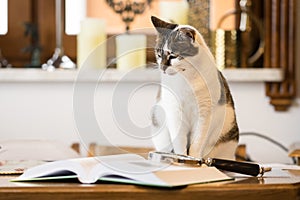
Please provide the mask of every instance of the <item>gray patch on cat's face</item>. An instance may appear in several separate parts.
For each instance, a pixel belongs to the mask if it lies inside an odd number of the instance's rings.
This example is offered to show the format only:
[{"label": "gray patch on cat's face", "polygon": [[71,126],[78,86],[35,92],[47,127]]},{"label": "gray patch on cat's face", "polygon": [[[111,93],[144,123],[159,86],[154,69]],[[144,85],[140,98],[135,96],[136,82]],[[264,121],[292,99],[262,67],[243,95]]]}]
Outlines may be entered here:
[{"label": "gray patch on cat's face", "polygon": [[177,54],[181,56],[182,57],[195,56],[198,52],[198,47],[196,47],[194,46],[196,34],[196,31],[190,28],[179,28],[177,29],[176,29],[172,32],[171,33],[166,42],[167,42],[167,47],[175,54]]},{"label": "gray patch on cat's face", "polygon": [[158,37],[159,38],[157,43],[156,50],[156,55],[157,61],[162,71],[166,72],[170,66],[175,67],[171,69],[173,70],[175,74],[177,70],[179,71],[183,71],[185,70],[184,66],[179,66],[182,68],[180,69],[176,69],[176,65],[176,64],[180,63],[180,61],[189,56],[195,56],[198,52],[198,47],[195,47],[193,43],[195,43],[195,31],[192,29],[184,28],[180,28],[174,30],[170,32],[165,31],[163,34],[159,34]]},{"label": "gray patch on cat's face", "polygon": [[[195,56],[198,52],[198,48],[195,44],[196,31],[192,27],[184,26],[179,26],[176,24],[169,23],[161,20],[155,17],[151,17],[152,21],[158,33],[157,41],[155,51],[156,58],[157,62],[160,66],[160,69],[165,72],[169,72],[168,74],[176,73],[178,71],[183,71],[186,69],[181,66],[176,68],[177,64],[186,57]],[[172,71],[168,68],[172,66]]]}]

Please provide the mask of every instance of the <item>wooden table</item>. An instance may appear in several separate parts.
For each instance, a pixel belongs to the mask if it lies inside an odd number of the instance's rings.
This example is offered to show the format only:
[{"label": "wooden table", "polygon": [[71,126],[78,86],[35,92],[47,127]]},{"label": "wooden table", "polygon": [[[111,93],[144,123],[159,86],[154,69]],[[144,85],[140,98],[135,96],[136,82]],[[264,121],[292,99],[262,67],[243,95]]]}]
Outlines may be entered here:
[{"label": "wooden table", "polygon": [[173,189],[164,189],[122,184],[112,184],[106,183],[90,184],[82,184],[75,182],[26,182],[8,182],[15,176],[0,176],[0,200],[21,199],[49,199],[53,200],[60,199],[68,200],[87,199],[133,199],[146,200],[150,199],[157,200],[163,200],[168,199],[177,200],[181,199],[192,200],[208,200],[212,199],[223,200],[243,199],[246,200],[253,199],[258,200],[262,199],[267,200],[274,200],[278,199],[285,200],[293,200],[300,199],[300,176],[299,171],[290,171],[295,175],[290,178],[260,178],[256,177],[246,178],[238,178],[234,181],[229,181],[206,184],[199,184]]}]

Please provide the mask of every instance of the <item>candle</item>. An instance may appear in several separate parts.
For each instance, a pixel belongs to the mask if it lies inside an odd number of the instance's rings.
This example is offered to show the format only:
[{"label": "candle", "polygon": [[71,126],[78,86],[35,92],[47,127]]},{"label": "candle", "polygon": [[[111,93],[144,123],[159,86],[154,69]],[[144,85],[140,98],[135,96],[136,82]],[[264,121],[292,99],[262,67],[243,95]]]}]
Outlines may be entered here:
[{"label": "candle", "polygon": [[116,37],[116,47],[117,65],[117,69],[124,70],[138,67],[142,67],[145,66],[146,62],[146,36],[141,34],[124,34]]},{"label": "candle", "polygon": [[186,0],[174,1],[164,0],[159,2],[159,6],[160,16],[161,18],[167,21],[176,23],[181,24],[187,24],[188,22],[188,3]]},{"label": "candle", "polygon": [[81,22],[81,27],[80,32],[77,37],[77,66],[82,68],[82,65],[90,67],[99,68],[106,68],[106,46],[105,39],[106,41],[105,21],[101,19],[93,18],[87,18]]}]

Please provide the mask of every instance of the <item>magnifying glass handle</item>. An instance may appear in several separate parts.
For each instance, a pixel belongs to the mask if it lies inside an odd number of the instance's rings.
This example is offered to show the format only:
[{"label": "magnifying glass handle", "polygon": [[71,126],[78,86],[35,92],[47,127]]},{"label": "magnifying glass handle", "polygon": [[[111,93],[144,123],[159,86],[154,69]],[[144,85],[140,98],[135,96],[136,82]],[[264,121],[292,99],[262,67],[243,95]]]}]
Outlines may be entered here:
[{"label": "magnifying glass handle", "polygon": [[249,175],[254,176],[256,176],[260,174],[263,174],[265,170],[257,164],[253,163],[244,162],[240,162],[236,161],[219,159],[213,158],[209,158],[206,160],[206,164],[210,166],[213,166],[219,169],[228,171],[233,172]]}]

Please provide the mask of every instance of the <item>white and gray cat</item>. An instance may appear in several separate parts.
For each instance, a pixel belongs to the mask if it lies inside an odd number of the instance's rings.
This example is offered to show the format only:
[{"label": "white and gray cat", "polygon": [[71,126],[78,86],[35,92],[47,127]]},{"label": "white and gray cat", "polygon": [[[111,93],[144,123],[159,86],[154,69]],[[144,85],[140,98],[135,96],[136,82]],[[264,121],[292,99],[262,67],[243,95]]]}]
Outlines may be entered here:
[{"label": "white and gray cat", "polygon": [[166,22],[152,15],[151,20],[158,33],[155,50],[157,63],[161,71],[161,85],[157,99],[157,103],[154,107],[152,115],[153,142],[156,150],[181,154],[189,155],[202,158],[213,157],[230,159],[234,159],[239,136],[239,131],[237,123],[233,100],[227,83],[221,72],[217,69],[214,58],[200,33],[194,27],[187,25],[180,25]]}]

